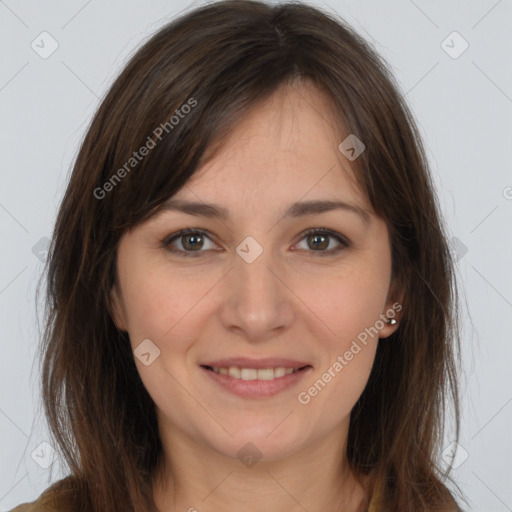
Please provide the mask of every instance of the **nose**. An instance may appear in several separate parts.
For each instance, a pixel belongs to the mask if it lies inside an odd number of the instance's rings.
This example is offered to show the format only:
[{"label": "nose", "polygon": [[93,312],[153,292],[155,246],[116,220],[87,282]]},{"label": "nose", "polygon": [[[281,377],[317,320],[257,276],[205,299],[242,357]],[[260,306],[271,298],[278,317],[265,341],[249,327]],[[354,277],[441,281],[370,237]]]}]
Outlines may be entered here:
[{"label": "nose", "polygon": [[272,338],[292,325],[295,313],[293,305],[293,293],[286,285],[283,268],[270,252],[264,250],[255,260],[250,263],[236,253],[232,268],[223,281],[223,297],[220,309],[221,320],[225,328],[231,331],[236,331],[250,342],[260,342]]}]

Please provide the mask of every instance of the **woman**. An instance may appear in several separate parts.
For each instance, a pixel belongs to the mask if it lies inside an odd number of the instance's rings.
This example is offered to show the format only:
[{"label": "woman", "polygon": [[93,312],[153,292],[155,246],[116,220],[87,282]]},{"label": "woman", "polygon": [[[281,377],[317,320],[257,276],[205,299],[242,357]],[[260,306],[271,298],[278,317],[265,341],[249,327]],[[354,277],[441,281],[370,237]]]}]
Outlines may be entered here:
[{"label": "woman", "polygon": [[419,133],[389,70],[367,43],[342,21],[307,4],[230,0],[201,6],[162,28],[133,56],[101,104],[82,145],[58,216],[48,260],[48,321],[42,348],[42,388],[46,414],[55,443],[69,467],[69,475],[49,488],[36,502],[19,506],[15,512],[38,510],[117,511],[319,510],[339,511],[459,511],[437,462],[448,398],[458,426],[456,291],[451,258]]}]

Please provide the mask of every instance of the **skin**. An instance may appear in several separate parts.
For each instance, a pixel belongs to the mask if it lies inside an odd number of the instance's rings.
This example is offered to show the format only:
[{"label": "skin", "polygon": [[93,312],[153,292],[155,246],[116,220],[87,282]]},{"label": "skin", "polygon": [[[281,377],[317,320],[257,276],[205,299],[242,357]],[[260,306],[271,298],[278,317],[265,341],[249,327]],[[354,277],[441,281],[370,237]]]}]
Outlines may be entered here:
[{"label": "skin", "polygon": [[[154,496],[160,511],[195,510],[201,512],[250,510],[285,511],[357,510],[365,495],[347,465],[345,452],[350,413],[364,389],[372,367],[379,338],[385,338],[399,327],[400,313],[396,313],[397,325],[385,324],[335,377],[305,406],[297,401],[298,392],[307,391],[348,348],[361,332],[373,325],[397,300],[390,295],[391,253],[387,225],[373,213],[369,202],[354,180],[349,162],[337,148],[346,135],[334,129],[333,110],[326,97],[305,83],[281,89],[251,112],[232,133],[223,150],[203,166],[174,197],[218,204],[230,210],[230,220],[201,217],[166,210],[123,235],[117,253],[117,281],[112,290],[115,324],[129,333],[133,350],[145,339],[150,339],[161,353],[148,367],[135,357],[140,377],[155,403],[166,462],[155,477]],[[244,399],[218,387],[198,364],[202,362],[232,356],[293,358],[308,362],[314,368],[299,384],[270,398]],[[297,218],[281,218],[285,208],[298,200],[337,199],[363,207],[370,214],[368,225],[354,212],[339,209]],[[162,241],[185,227],[207,230],[197,257],[179,256],[163,246]],[[317,250],[314,237],[302,234],[308,228],[327,228],[350,239],[350,246],[328,256],[329,250],[343,246],[332,236]],[[254,262],[248,264],[235,250],[247,236],[253,237],[264,250]],[[246,468],[236,453],[250,441],[263,455],[254,466]],[[197,254],[190,246],[190,235],[173,240],[172,248]]]}]

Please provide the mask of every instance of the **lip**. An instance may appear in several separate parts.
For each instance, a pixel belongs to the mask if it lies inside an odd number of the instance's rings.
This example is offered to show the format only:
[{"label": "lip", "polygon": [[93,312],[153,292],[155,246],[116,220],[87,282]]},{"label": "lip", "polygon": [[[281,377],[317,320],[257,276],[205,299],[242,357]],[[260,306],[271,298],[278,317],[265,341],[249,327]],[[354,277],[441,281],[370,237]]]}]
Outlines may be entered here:
[{"label": "lip", "polygon": [[272,358],[256,359],[244,357],[237,357],[235,358],[227,358],[200,363],[201,366],[221,367],[225,367],[227,368],[231,366],[242,368],[251,368],[258,369],[282,367],[298,369],[307,366],[312,366],[310,363],[301,361],[284,358]]},{"label": "lip", "polygon": [[[301,365],[306,367],[295,372],[270,380],[244,380],[235,378],[228,375],[221,374],[202,366],[200,368],[213,383],[221,389],[241,397],[254,399],[270,397],[282,392],[295,386],[307,375],[314,370],[311,365]],[[234,364],[230,366],[238,366]],[[261,366],[263,368],[269,366]]]}]

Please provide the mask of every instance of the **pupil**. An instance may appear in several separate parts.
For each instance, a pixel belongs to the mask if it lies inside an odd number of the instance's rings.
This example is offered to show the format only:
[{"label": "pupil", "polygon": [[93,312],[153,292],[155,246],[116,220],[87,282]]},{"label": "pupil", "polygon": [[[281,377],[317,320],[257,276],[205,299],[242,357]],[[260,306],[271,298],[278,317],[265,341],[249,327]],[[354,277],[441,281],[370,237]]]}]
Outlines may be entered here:
[{"label": "pupil", "polygon": [[185,237],[185,240],[193,240],[191,244],[186,243],[185,245],[189,247],[190,248],[195,248],[199,247],[200,243],[199,245],[198,240],[200,241],[201,237],[201,235],[187,235],[189,236]]},{"label": "pupil", "polygon": [[320,242],[320,244],[317,244],[315,241],[314,243],[315,247],[319,248],[326,248],[327,245],[329,245],[325,243],[326,238],[324,235],[320,235],[316,234],[318,235],[311,235],[315,238],[313,239],[323,239],[324,241],[324,243]]}]

